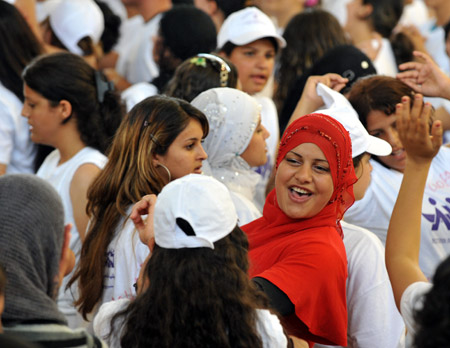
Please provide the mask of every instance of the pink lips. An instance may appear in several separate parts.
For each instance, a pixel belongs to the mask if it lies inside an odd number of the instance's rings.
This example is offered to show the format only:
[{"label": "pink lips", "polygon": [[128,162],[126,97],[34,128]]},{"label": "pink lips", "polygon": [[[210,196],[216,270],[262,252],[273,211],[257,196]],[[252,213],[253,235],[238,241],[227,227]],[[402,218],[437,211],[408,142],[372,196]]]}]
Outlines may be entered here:
[{"label": "pink lips", "polygon": [[298,187],[305,191],[311,194],[300,195],[291,188],[288,189],[290,199],[295,202],[299,203],[303,203],[307,201],[312,197],[312,193],[311,191],[301,187]]}]

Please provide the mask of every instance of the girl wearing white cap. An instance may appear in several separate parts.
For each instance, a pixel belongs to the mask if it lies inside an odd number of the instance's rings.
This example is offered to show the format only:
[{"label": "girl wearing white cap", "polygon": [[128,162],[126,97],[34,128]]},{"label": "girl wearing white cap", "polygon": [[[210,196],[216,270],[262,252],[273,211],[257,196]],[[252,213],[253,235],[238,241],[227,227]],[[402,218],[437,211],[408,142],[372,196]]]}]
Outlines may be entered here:
[{"label": "girl wearing white cap", "polygon": [[261,177],[250,168],[263,165],[267,162],[266,143],[269,133],[261,123],[260,106],[254,98],[239,90],[230,88],[215,88],[203,92],[193,100],[192,104],[205,113],[210,125],[210,132],[204,143],[204,147],[209,156],[205,164],[204,174],[211,175],[226,185],[229,189],[239,217],[239,226],[248,223],[261,216],[261,212],[254,205],[256,187]]},{"label": "girl wearing white cap", "polygon": [[200,174],[202,170],[202,162],[207,156],[201,144],[202,140],[208,133],[208,122],[204,114],[185,101],[179,99],[161,96],[155,96],[143,100],[130,111],[123,121],[113,141],[105,168],[92,184],[88,192],[88,211],[92,219],[81,252],[81,260],[70,282],[78,282],[80,295],[76,302],[80,312],[85,316],[96,311],[98,304],[122,298],[133,298],[136,293],[133,287],[142,264],[149,253],[148,246],[141,242],[132,222],[128,218],[132,205],[148,194],[157,195],[166,184],[187,174],[194,173]]},{"label": "girl wearing white cap", "polygon": [[97,61],[100,57],[101,48],[99,43],[105,27],[103,14],[99,6],[92,0],[65,0],[57,3],[51,8],[48,19],[44,21],[43,25],[44,31],[43,37],[46,44],[83,56],[90,65],[97,69]]},{"label": "girl wearing white cap", "polygon": [[[269,17],[255,7],[249,7],[232,14],[225,20],[218,34],[218,49],[220,53],[228,58],[237,68],[243,91],[251,95],[261,92],[272,75],[277,51],[286,45],[285,40],[278,34],[274,25]],[[273,165],[279,138],[278,116],[274,102],[269,97],[257,96],[258,100],[262,107],[262,123],[271,135],[267,141],[269,159],[265,166],[258,168],[258,172],[263,176],[262,184],[258,189],[258,205],[261,209],[264,203],[265,187]]]},{"label": "girl wearing white cap", "polygon": [[[39,57],[31,62],[25,69],[23,73],[25,102],[21,113],[28,121],[33,142],[52,146],[56,149],[46,157],[37,174],[52,184],[63,199],[66,223],[72,223],[72,237],[70,247],[78,257],[88,221],[86,212],[87,192],[89,185],[100,172],[106,161],[105,152],[122,118],[123,110],[120,99],[105,80],[105,76],[91,67],[80,57],[70,53],[58,53]],[[72,295],[69,290],[62,291],[58,302],[60,308],[67,316],[70,326],[74,328],[81,325],[81,317],[78,317],[74,307]]]},{"label": "girl wearing white cap", "polygon": [[[248,244],[246,236],[237,225],[237,215],[228,188],[213,178],[202,175],[188,175],[165,186],[159,195],[154,208],[154,224],[155,248],[144,270],[144,281],[140,282],[139,294],[135,300],[104,304],[95,321],[94,328],[103,338],[110,333],[109,342],[112,347],[129,347],[183,347],[187,348],[202,347],[288,347],[288,340],[277,317],[266,309],[267,299],[256,290],[247,275],[249,265],[247,255]],[[119,307],[121,311],[110,320]],[[305,343],[296,339],[296,344]]]}]

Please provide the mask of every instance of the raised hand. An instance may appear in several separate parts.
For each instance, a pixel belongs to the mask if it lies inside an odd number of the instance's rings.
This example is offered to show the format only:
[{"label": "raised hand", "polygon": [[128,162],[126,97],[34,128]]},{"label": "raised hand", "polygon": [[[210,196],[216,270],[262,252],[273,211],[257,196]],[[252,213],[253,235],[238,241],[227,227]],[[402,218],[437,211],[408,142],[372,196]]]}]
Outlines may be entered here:
[{"label": "raised hand", "polygon": [[442,143],[442,135],[443,131],[441,121],[435,121],[431,124],[432,106],[428,103],[423,104],[423,96],[420,94],[415,95],[412,109],[410,106],[410,98],[405,95],[402,99],[402,103],[396,105],[396,122],[398,134],[407,154],[407,161],[412,161],[418,164],[430,163],[439,150]]},{"label": "raised hand", "polygon": [[450,79],[438,66],[431,57],[422,52],[414,51],[414,56],[421,58],[425,63],[417,62],[410,62],[399,65],[399,69],[404,71],[397,74],[397,78],[406,84],[415,91],[429,97],[440,97],[450,99]]},{"label": "raised hand", "polygon": [[133,206],[130,218],[133,222],[135,226],[138,231],[141,242],[147,245],[152,252],[154,245],[154,235],[153,226],[154,210],[157,198],[157,196],[153,194],[145,196],[138,202]]},{"label": "raised hand", "polygon": [[321,107],[324,103],[321,97],[317,93],[317,87],[318,83],[322,83],[325,85],[338,92],[343,89],[348,81],[348,79],[343,77],[338,74],[332,73],[327,73],[329,74],[315,76],[315,75],[309,77],[306,83],[301,97],[288,123],[289,124],[293,122],[297,118],[315,111]]}]

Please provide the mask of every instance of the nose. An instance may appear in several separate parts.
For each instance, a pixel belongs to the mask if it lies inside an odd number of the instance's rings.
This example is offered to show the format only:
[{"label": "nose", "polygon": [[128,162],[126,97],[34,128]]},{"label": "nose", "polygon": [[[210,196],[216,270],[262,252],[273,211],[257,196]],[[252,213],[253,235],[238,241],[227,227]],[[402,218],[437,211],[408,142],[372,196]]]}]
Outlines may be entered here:
[{"label": "nose", "polygon": [[312,181],[312,169],[309,165],[305,164],[303,164],[298,168],[296,172],[295,177],[300,183],[308,183]]},{"label": "nose", "polygon": [[269,59],[264,55],[262,55],[258,57],[257,62],[257,67],[261,69],[268,69],[269,63]]},{"label": "nose", "polygon": [[368,164],[370,174],[371,173],[373,169],[373,167],[370,161],[368,163],[367,161]]},{"label": "nose", "polygon": [[199,159],[202,160],[202,161],[207,159],[208,157],[208,156],[204,149],[202,145],[200,143],[199,152]]},{"label": "nose", "polygon": [[387,136],[385,140],[391,145],[393,149],[402,147],[402,144],[399,137],[397,130],[391,127],[390,127],[388,131],[386,133]]},{"label": "nose", "polygon": [[28,118],[29,116],[28,108],[27,108],[26,104],[24,104],[21,111],[21,115],[24,117]]}]

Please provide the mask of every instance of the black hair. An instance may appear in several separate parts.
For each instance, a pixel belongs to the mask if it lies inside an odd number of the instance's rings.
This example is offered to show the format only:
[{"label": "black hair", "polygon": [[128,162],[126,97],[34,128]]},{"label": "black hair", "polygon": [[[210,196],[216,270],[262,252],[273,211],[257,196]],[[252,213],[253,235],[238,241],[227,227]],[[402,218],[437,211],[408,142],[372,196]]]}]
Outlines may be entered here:
[{"label": "black hair", "polygon": [[437,268],[433,278],[433,285],[430,291],[425,295],[422,309],[415,312],[414,317],[418,327],[414,339],[414,347],[421,348],[442,347],[446,347],[450,346],[450,333],[449,329],[450,311],[450,257],[447,257]]},{"label": "black hair", "polygon": [[[223,52],[228,58],[231,55],[233,50],[238,46],[229,41],[228,41],[218,50],[221,52]],[[276,39],[272,37],[263,37],[256,40],[268,39],[272,44],[277,54],[279,47],[279,45]]]},{"label": "black hair", "polygon": [[373,10],[369,16],[368,16],[371,21],[375,31],[381,35],[386,38],[390,38],[391,34],[393,30],[397,24],[402,14],[404,6],[404,0],[363,0],[363,4],[370,4]]},{"label": "black hair", "polygon": [[245,7],[246,0],[213,0],[216,2],[217,6],[222,12],[224,16],[226,19],[229,15],[242,9]]},{"label": "black hair", "polygon": [[[167,85],[165,92],[166,95],[183,99],[190,102],[202,92],[215,87],[225,87],[236,88],[238,81],[238,74],[237,69],[232,62],[225,58],[217,56],[217,60],[208,58],[204,58],[204,65],[200,65],[195,63],[197,59],[202,59],[201,57],[195,56],[184,61],[176,70],[174,75]],[[222,67],[220,61],[222,61],[231,69],[227,74],[226,86],[221,86],[221,75],[226,72],[221,71]]]},{"label": "black hair", "polygon": [[120,17],[115,14],[111,9],[108,4],[103,1],[94,0],[102,11],[104,19],[104,30],[100,39],[104,53],[109,53],[118,41],[120,34],[119,30],[121,25],[121,21]]},{"label": "black hair", "polygon": [[160,58],[158,63],[160,70],[160,75],[151,82],[162,92],[172,76],[176,68],[181,62],[190,57],[199,53],[210,52],[216,48],[217,40],[217,35],[216,28],[210,17],[203,11],[191,5],[177,5],[162,15],[158,34],[163,42],[156,48],[157,54]]},{"label": "black hair", "polygon": [[249,262],[247,257],[248,243],[246,236],[237,225],[229,235],[214,243],[214,249],[202,248],[167,249],[156,246],[145,270],[145,276],[151,279],[149,287],[142,293],[125,310],[114,317],[111,324],[112,329],[117,318],[124,319],[123,332],[120,343],[125,347],[184,347],[188,348],[201,347],[262,347],[262,343],[256,329],[256,308],[263,308],[268,305],[268,300],[249,279],[247,274]]},{"label": "black hair", "polygon": [[23,17],[17,9],[12,5],[4,1],[0,1],[0,83],[6,88],[12,92],[22,101],[24,100],[23,91],[23,83],[21,77],[22,72],[26,65],[34,58],[41,54],[43,50],[39,42]]},{"label": "black hair", "polygon": [[[2,265],[0,263],[0,296],[3,295],[4,295],[6,286],[6,273]],[[0,314],[1,316],[1,312]]]},{"label": "black hair", "polygon": [[105,153],[122,119],[124,112],[124,108],[119,96],[106,81],[106,77],[102,73],[98,72],[90,66],[79,56],[65,52],[41,56],[35,59],[26,67],[23,73],[23,80],[27,86],[49,100],[51,106],[57,106],[61,100],[66,100],[71,103],[72,113],[67,120],[74,117],[82,140],[84,144]]}]

